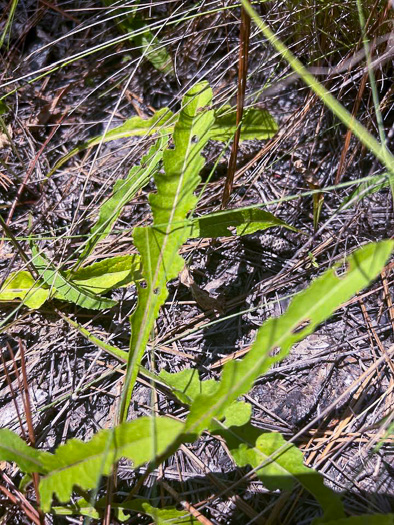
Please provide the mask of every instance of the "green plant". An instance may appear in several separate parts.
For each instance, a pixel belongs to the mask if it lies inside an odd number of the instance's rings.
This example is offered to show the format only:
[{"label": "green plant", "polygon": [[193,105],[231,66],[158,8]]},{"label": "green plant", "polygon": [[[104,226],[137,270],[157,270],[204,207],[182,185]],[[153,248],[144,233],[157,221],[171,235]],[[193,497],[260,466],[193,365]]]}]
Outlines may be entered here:
[{"label": "green plant", "polygon": [[[64,318],[96,345],[127,364],[119,417],[120,424],[109,430],[102,430],[85,443],[72,438],[51,453],[34,449],[9,430],[0,430],[0,460],[15,461],[24,473],[40,475],[39,488],[42,508],[46,513],[51,509],[53,493],[63,505],[52,508],[56,514],[81,514],[100,519],[103,514],[103,500],[95,502],[80,498],[74,503],[68,503],[76,486],[86,491],[96,488],[102,476],[108,476],[121,457],[131,459],[134,468],[148,462],[151,469],[165,460],[182,444],[195,441],[205,430],[224,439],[236,463],[240,466],[249,465],[269,489],[291,490],[298,483],[319,502],[324,514],[315,523],[341,523],[346,517],[339,496],[324,485],[321,475],[303,464],[302,453],[278,433],[262,432],[250,423],[251,405],[239,400],[270,367],[287,356],[292,346],[310,334],[342,304],[368,285],[380,272],[394,248],[394,241],[367,244],[347,257],[345,270],[338,264],[315,279],[307,289],[296,296],[282,317],[267,320],[261,327],[249,352],[243,359],[231,361],[224,365],[221,380],[201,380],[196,370],[188,369],[178,373],[162,372],[158,375],[143,368],[141,362],[160,308],[168,296],[167,283],[178,275],[184,263],[178,249],[192,236],[230,236],[229,226],[236,227],[239,235],[272,226],[290,227],[266,211],[241,209],[195,218],[190,216],[196,205],[195,192],[204,160],[201,154],[215,124],[215,114],[211,107],[212,91],[205,81],[192,88],[184,98],[181,111],[174,124],[172,142],[159,142],[161,149],[151,149],[147,156],[148,162],[162,150],[163,170],[153,169],[157,192],[148,197],[153,217],[152,225],[134,228],[133,237],[139,255],[110,259],[76,270],[55,269],[32,242],[32,263],[40,278],[36,282],[30,273],[24,271],[12,276],[1,293],[21,298],[32,307],[50,298],[58,298],[91,308],[105,308],[113,305],[100,295],[112,288],[137,282],[138,304],[131,318],[130,350],[126,352],[101,341],[69,318]],[[188,407],[188,416],[182,422],[166,416],[142,417],[126,423],[133,386],[139,373]],[[159,524],[186,518],[172,509],[154,509],[148,502],[126,501],[113,505],[119,519],[123,519],[128,511],[146,512]],[[126,200],[112,198],[93,229],[92,239],[108,234]],[[357,524],[363,518],[350,518]]]}]

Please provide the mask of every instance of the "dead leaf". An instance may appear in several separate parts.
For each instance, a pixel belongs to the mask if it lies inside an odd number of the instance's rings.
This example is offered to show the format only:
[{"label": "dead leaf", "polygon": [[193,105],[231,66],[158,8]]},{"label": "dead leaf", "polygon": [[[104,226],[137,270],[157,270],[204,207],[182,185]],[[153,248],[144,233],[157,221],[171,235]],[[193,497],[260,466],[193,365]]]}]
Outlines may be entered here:
[{"label": "dead leaf", "polygon": [[195,282],[186,265],[180,274],[180,279],[181,283],[191,290],[193,298],[200,307],[205,311],[212,310],[224,315],[224,305],[223,301],[217,298],[212,297],[206,290],[200,288]]}]

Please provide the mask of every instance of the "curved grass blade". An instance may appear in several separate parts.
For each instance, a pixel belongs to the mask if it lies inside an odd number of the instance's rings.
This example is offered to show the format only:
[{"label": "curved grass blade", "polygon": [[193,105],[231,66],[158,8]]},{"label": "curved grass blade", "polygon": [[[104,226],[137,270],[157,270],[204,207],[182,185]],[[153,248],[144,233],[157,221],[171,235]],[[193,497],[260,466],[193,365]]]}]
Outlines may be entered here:
[{"label": "curved grass blade", "polygon": [[204,109],[211,104],[212,91],[207,82],[201,82],[192,88],[184,97],[178,121],[175,126],[173,137],[174,149],[167,148],[163,154],[164,174],[157,172],[154,177],[158,193],[150,195],[149,200],[153,217],[153,225],[149,227],[137,227],[134,231],[134,243],[141,255],[143,276],[145,280],[144,287],[139,287],[137,307],[131,318],[130,354],[121,404],[121,422],[126,418],[132,391],[138,371],[138,367],[143,355],[160,308],[168,296],[167,282],[176,277],[183,267],[184,262],[178,251],[187,239],[188,233],[187,228],[182,224],[197,202],[193,193],[200,180],[199,173],[205,162],[200,152],[209,139],[209,132],[214,120],[213,111]]},{"label": "curved grass blade", "polygon": [[360,141],[364,145],[369,149],[382,164],[386,167],[390,174],[394,174],[394,156],[388,149],[385,144],[379,143],[359,121],[354,118],[351,114],[307,69],[300,60],[295,57],[288,47],[274,34],[270,28],[255,11],[248,0],[241,0],[244,8],[268,41],[288,63],[295,72],[317,95],[336,117],[344,123]]}]

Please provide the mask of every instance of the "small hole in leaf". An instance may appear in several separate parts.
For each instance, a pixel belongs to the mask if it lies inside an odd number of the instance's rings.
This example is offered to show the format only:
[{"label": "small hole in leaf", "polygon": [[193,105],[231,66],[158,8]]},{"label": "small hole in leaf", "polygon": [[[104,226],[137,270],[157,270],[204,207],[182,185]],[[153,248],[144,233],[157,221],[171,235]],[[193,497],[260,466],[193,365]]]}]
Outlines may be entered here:
[{"label": "small hole in leaf", "polygon": [[295,334],[299,333],[302,331],[310,325],[311,321],[309,319],[301,322],[292,330],[292,333]]},{"label": "small hole in leaf", "polygon": [[146,281],[140,281],[140,283],[139,283],[141,288],[147,288],[147,284]]},{"label": "small hole in leaf", "polygon": [[160,288],[158,287],[154,289],[153,293],[156,295],[158,295],[160,291]]},{"label": "small hole in leaf", "polygon": [[195,144],[199,142],[199,137],[196,135],[194,135],[191,140],[192,143]]}]

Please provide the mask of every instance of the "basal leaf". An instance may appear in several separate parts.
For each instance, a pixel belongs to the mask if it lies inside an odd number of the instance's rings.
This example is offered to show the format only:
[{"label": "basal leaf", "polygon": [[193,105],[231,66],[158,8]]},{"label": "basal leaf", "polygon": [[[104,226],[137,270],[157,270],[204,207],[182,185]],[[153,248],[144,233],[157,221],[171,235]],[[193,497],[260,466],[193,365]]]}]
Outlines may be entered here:
[{"label": "basal leaf", "polygon": [[[174,123],[174,117],[172,111],[167,108],[162,108],[155,112],[153,116],[148,119],[144,119],[139,116],[135,116],[127,120],[121,125],[110,130],[104,135],[96,136],[75,148],[60,159],[49,173],[48,177],[50,176],[66,162],[78,153],[96,145],[106,143],[115,140],[137,136],[150,136],[162,130],[163,134],[172,132]],[[127,177],[130,178],[131,174]]]},{"label": "basal leaf", "polygon": [[39,274],[44,284],[51,288],[55,292],[58,297],[78,305],[85,308],[98,310],[110,308],[116,304],[116,302],[94,294],[88,291],[68,280],[64,272],[60,270],[53,268],[43,255],[40,254],[35,246],[32,246],[33,262],[34,266]]},{"label": "basal leaf", "polygon": [[244,209],[234,209],[219,213],[210,214],[190,220],[190,225],[189,238],[206,237],[210,238],[231,236],[232,234],[229,228],[232,227],[236,228],[237,235],[245,235],[253,233],[257,231],[279,226],[284,227],[293,231],[297,231],[297,229],[289,225],[269,212],[256,208],[248,208]]},{"label": "basal leaf", "polygon": [[131,422],[124,423],[111,430],[103,430],[94,435],[92,439],[85,443],[76,439],[68,440],[66,444],[59,446],[54,454],[44,456],[42,461],[46,472],[40,479],[40,491],[42,508],[46,512],[50,510],[52,494],[55,493],[60,502],[67,502],[71,496],[73,487],[77,485],[84,490],[95,488],[98,484],[102,475],[108,475],[111,471],[113,464],[123,457],[131,460],[134,468],[152,460],[157,456],[163,453],[182,431],[183,423],[164,417],[151,418],[147,417],[142,417]]},{"label": "basal leaf", "polygon": [[136,254],[132,255],[126,255],[108,258],[80,269],[74,272],[70,271],[65,272],[66,279],[71,281],[77,286],[89,292],[99,294],[104,293],[116,288],[130,285],[137,281],[141,278],[140,267],[140,256]]},{"label": "basal leaf", "polygon": [[22,471],[26,473],[32,473],[36,472],[40,473],[44,473],[46,470],[42,460],[51,456],[51,454],[37,450],[27,445],[18,435],[7,429],[0,429],[0,461],[15,462]]},{"label": "basal leaf", "polygon": [[[239,361],[229,361],[224,367],[218,390],[212,395],[198,395],[191,407],[186,424],[186,431],[199,433],[210,426],[213,417],[221,419],[226,408],[241,395],[249,391],[254,381],[275,363],[283,359],[289,352],[292,345],[301,340],[314,331],[318,325],[330,316],[340,305],[366,286],[378,275],[393,249],[393,241],[384,241],[377,243],[371,243],[356,251],[347,260],[347,270],[338,276],[339,265],[335,266],[316,279],[307,289],[296,296],[285,313],[279,318],[272,318],[265,322],[259,330],[255,341],[246,357]],[[276,349],[275,355],[270,355],[272,349]]]},{"label": "basal leaf", "polygon": [[30,308],[37,309],[41,307],[50,296],[50,290],[48,287],[44,287],[43,283],[35,280],[33,276],[27,271],[18,271],[10,275],[0,291],[0,301],[11,301],[15,299],[19,299],[23,300],[24,304]]},{"label": "basal leaf", "polygon": [[139,190],[147,184],[158,166],[162,158],[164,148],[168,141],[167,137],[160,135],[159,139],[154,144],[146,155],[142,157],[140,165],[133,167],[126,178],[115,182],[112,196],[101,205],[98,219],[91,231],[83,251],[79,257],[79,262],[82,262],[93,250],[97,243],[105,238],[110,232],[114,224],[119,217],[125,205],[130,202]]},{"label": "basal leaf", "polygon": [[240,428],[234,428],[215,432],[224,437],[232,455],[238,466],[243,467],[248,465],[257,470],[256,474],[268,490],[292,490],[295,483],[298,483],[314,496],[321,506],[324,512],[324,520],[339,519],[345,516],[340,496],[324,485],[322,476],[314,470],[304,465],[302,452],[294,445],[286,442],[282,435],[276,432],[261,433],[261,429],[256,428],[248,424]]},{"label": "basal leaf", "polygon": [[[263,109],[250,109],[245,111],[242,122],[240,141],[257,139],[261,140],[271,138],[277,133],[278,129],[277,123],[268,111]],[[225,106],[216,112],[214,124],[210,131],[211,139],[219,141],[226,142],[234,136],[236,129],[236,111],[230,106]]]},{"label": "basal leaf", "polygon": [[187,239],[188,234],[187,227],[183,224],[188,214],[196,204],[196,198],[193,193],[200,180],[199,173],[205,162],[200,152],[209,138],[209,132],[214,118],[213,111],[204,109],[211,103],[212,91],[207,82],[201,82],[192,88],[184,97],[178,121],[175,126],[173,137],[173,148],[167,148],[163,155],[164,174],[157,172],[155,178],[157,193],[150,195],[149,200],[153,217],[153,225],[149,227],[137,227],[134,231],[134,243],[141,255],[144,286],[139,288],[137,306],[131,318],[131,327],[130,354],[122,398],[121,409],[122,418],[126,418],[129,401],[138,371],[138,367],[144,352],[160,308],[168,297],[167,282],[176,277],[183,267],[184,261],[178,253],[179,249]]}]

